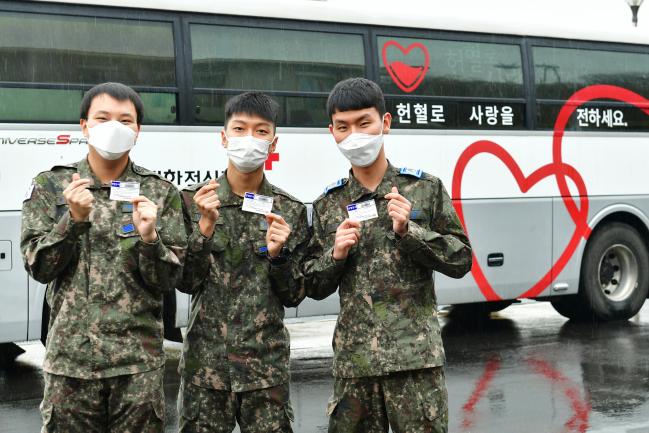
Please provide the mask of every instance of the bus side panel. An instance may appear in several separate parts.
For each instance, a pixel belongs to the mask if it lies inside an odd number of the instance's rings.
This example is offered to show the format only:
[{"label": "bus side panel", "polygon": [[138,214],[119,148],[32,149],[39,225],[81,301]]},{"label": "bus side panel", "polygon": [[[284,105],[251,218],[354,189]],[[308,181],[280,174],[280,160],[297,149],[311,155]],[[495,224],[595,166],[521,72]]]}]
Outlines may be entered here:
[{"label": "bus side panel", "polygon": [[[554,279],[552,285],[553,288],[548,295],[563,295],[574,294],[578,292],[581,261],[586,242],[582,239],[578,246],[574,252],[566,251],[569,243],[575,231],[575,224],[567,210],[562,198],[554,198],[553,215],[553,263],[559,261],[564,253],[570,254],[570,258],[561,272],[553,275]],[[575,198],[575,202],[579,207],[579,198]],[[589,213],[593,215],[592,208]]]},{"label": "bus side panel", "polygon": [[29,312],[28,335],[28,340],[37,340],[41,338],[41,334],[43,317],[43,309],[45,301],[45,294],[47,285],[38,282],[29,276],[28,280],[29,288]]},{"label": "bus side panel", "polygon": [[[552,198],[533,198],[529,199],[470,200],[462,202],[467,232],[472,245],[474,256],[488,283],[501,299],[514,299],[519,297],[538,282],[551,268],[552,235]],[[456,280],[437,272],[435,280],[439,304],[454,304],[483,301],[487,299],[488,288],[486,282],[479,287],[472,273]],[[489,255],[502,255],[503,259],[502,266],[488,266]]]},{"label": "bus side panel", "polygon": [[0,343],[18,341],[23,341],[27,339],[28,297],[27,273],[24,269],[20,249],[20,227],[21,223],[20,212],[0,212]]},{"label": "bus side panel", "polygon": [[[304,317],[322,315],[329,315],[338,314],[340,307],[340,302],[338,292],[337,290],[336,292],[329,296],[323,300],[316,300],[309,298],[305,298],[297,308],[297,317]],[[286,317],[295,317],[287,314]]]}]

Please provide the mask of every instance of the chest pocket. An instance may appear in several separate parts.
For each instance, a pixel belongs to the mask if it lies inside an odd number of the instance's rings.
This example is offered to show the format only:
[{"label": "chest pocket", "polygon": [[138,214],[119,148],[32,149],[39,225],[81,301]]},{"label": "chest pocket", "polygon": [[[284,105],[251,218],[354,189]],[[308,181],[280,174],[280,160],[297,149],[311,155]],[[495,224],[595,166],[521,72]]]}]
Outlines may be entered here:
[{"label": "chest pocket", "polygon": [[425,193],[419,193],[415,192],[412,197],[407,197],[411,203],[411,210],[410,214],[409,219],[414,222],[421,226],[429,227],[432,217],[432,210],[430,206],[430,197],[426,196]]},{"label": "chest pocket", "polygon": [[216,223],[215,231],[213,236],[212,249],[213,252],[221,253],[226,250],[229,243],[229,239],[228,235],[224,231],[224,225],[223,220],[219,217]]},{"label": "chest pocket", "polygon": [[339,224],[336,223],[326,224],[325,233],[328,235],[335,235],[336,232],[339,225]]},{"label": "chest pocket", "polygon": [[116,234],[119,239],[120,247],[121,250],[127,250],[133,247],[137,242],[139,238],[139,234],[135,227],[131,217],[130,216],[122,218],[121,222],[117,225],[116,229]]},{"label": "chest pocket", "polygon": [[427,209],[417,208],[413,207],[411,210],[409,219],[413,221],[420,222],[426,222],[430,221],[430,211]]},{"label": "chest pocket", "polygon": [[67,203],[64,197],[60,195],[57,199],[55,207],[54,217],[55,221],[59,221],[68,211],[69,208]]},{"label": "chest pocket", "polygon": [[267,249],[266,234],[268,229],[268,225],[264,217],[261,217],[256,225],[257,230],[252,229],[252,237],[251,242],[252,246],[253,254],[260,257],[264,257],[267,255],[268,247]]},{"label": "chest pocket", "polygon": [[329,244],[327,245],[333,246],[335,242],[336,235],[337,229],[340,223],[332,222],[331,223],[327,223],[325,226],[325,236],[323,240],[325,243],[325,245]]},{"label": "chest pocket", "polygon": [[115,251],[114,249],[115,258],[119,257],[120,266],[122,266],[130,272],[135,272],[137,265],[137,250],[136,246],[140,238],[133,222],[130,214],[124,214],[115,228],[115,232],[118,242]]}]

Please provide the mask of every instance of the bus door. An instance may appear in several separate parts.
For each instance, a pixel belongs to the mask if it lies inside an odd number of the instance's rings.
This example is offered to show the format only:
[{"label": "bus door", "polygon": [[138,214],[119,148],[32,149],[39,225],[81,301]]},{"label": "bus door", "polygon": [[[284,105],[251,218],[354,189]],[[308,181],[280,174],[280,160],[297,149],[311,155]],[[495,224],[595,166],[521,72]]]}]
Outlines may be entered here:
[{"label": "bus door", "polygon": [[474,255],[474,263],[472,272],[460,280],[455,280],[440,274],[436,274],[436,284],[440,304],[449,304],[479,302],[489,299],[513,299],[519,297],[535,285],[551,269],[552,243],[552,200],[548,198],[528,198],[523,199],[480,199],[463,201],[463,209],[466,226]]}]

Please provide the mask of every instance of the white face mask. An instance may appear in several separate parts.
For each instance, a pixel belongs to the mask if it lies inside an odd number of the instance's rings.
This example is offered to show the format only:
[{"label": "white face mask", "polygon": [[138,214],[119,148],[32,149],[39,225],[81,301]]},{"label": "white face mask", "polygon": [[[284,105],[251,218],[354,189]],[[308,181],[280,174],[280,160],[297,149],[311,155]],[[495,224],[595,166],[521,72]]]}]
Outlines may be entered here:
[{"label": "white face mask", "polygon": [[92,127],[88,128],[89,138],[89,142],[99,154],[103,158],[107,160],[116,160],[132,149],[135,144],[137,134],[132,129],[118,121],[108,121],[96,125]]},{"label": "white face mask", "polygon": [[230,160],[239,172],[245,173],[249,173],[257,169],[263,165],[267,158],[269,148],[272,142],[254,137],[250,135],[238,137],[228,137],[226,134],[227,144],[227,153]]},{"label": "white face mask", "polygon": [[367,167],[376,161],[383,144],[383,127],[382,125],[381,133],[377,135],[362,133],[353,133],[348,136],[338,144],[339,149],[344,156],[350,161],[352,165],[360,167]]}]

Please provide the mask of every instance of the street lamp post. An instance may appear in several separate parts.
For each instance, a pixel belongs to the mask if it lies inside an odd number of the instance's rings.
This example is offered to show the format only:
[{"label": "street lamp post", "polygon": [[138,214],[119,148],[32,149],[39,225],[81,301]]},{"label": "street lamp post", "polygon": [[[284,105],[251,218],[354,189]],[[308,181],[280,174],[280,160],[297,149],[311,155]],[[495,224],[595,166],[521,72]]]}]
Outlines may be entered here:
[{"label": "street lamp post", "polygon": [[638,11],[640,7],[644,0],[626,0],[627,3],[630,7],[633,15],[632,19],[634,26],[637,26],[638,16],[637,18]]}]

